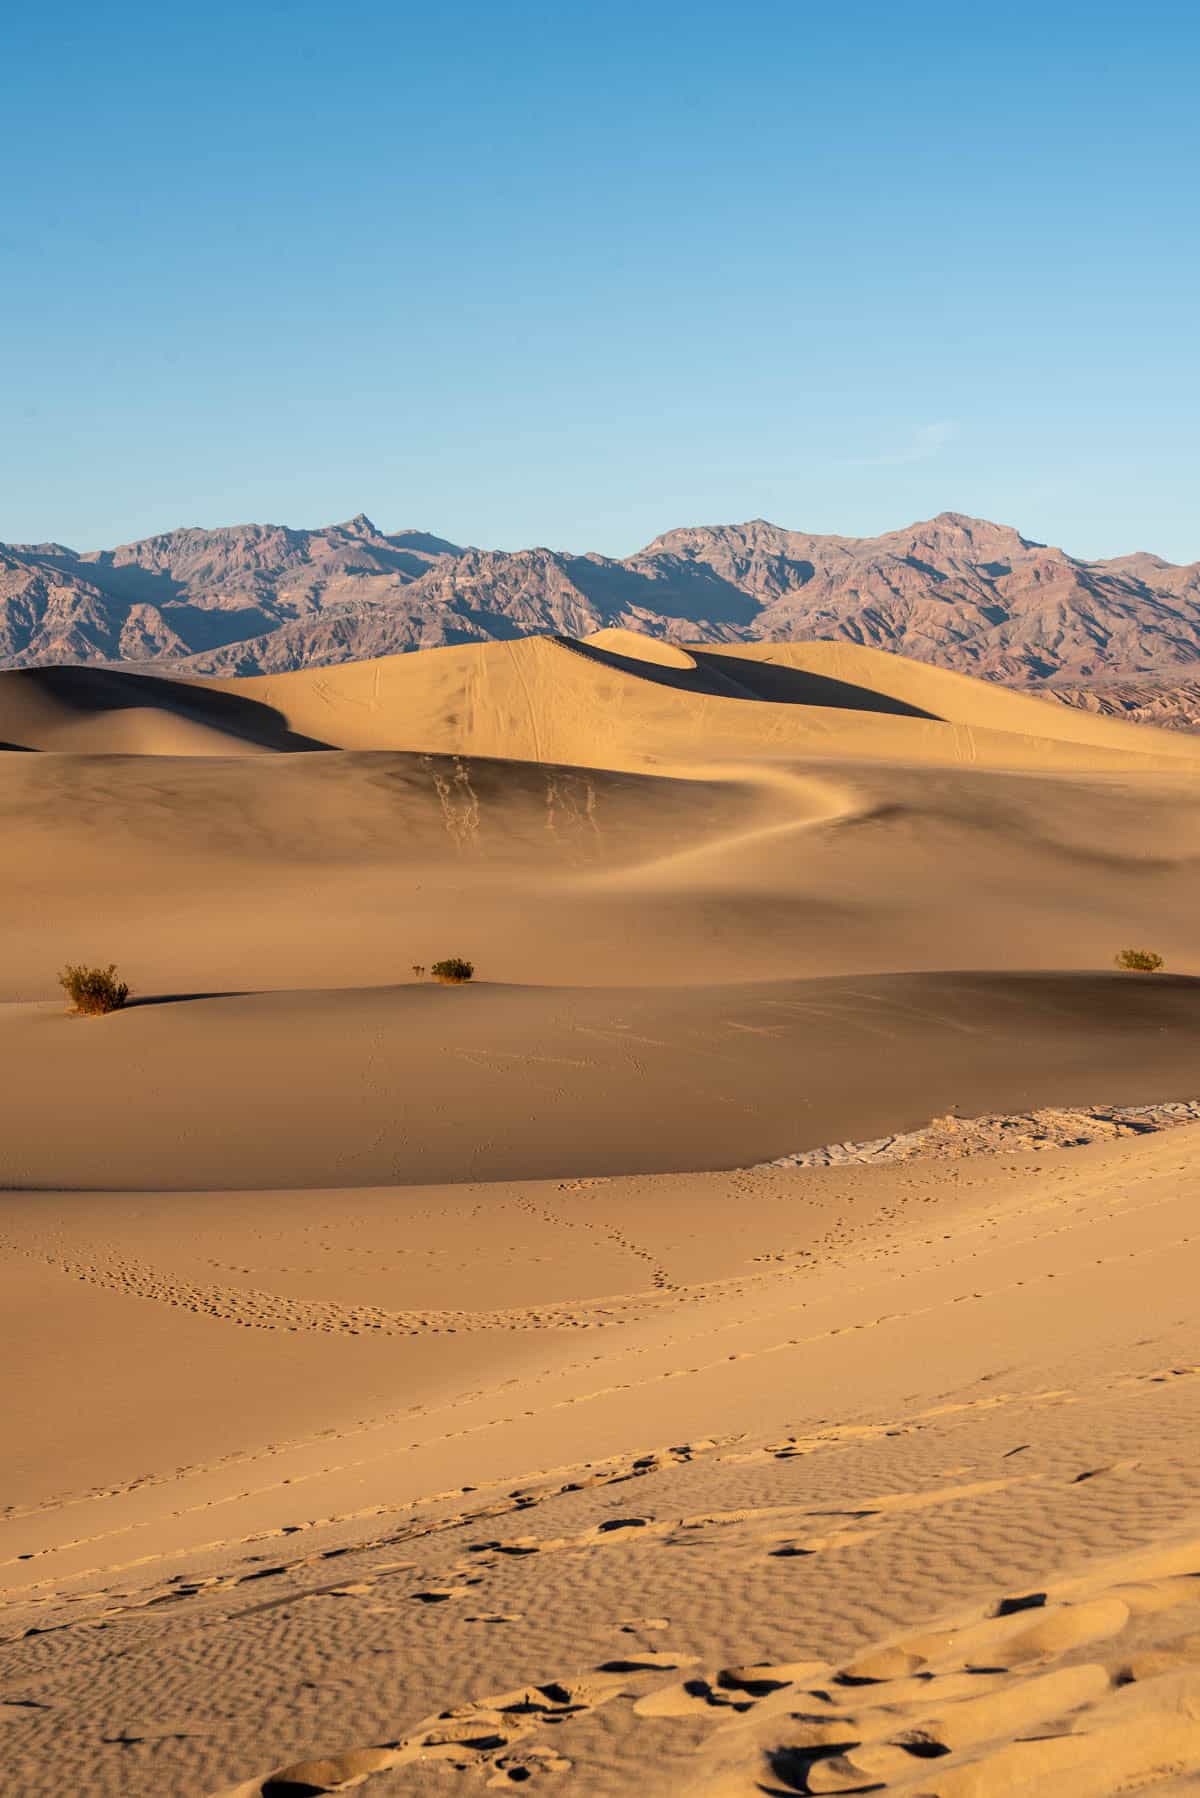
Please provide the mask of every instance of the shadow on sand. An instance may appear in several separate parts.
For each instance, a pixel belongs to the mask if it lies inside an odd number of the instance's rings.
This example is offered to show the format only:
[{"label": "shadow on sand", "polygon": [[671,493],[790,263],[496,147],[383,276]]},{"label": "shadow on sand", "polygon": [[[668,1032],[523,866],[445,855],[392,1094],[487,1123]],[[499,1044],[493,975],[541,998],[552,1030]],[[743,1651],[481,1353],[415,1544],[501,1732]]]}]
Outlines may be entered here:
[{"label": "shadow on sand", "polygon": [[238,990],[218,990],[154,994],[132,996],[125,1002],[124,1010],[157,1006],[184,1004],[228,998],[256,996],[258,989],[242,989]]},{"label": "shadow on sand", "polygon": [[686,651],[696,665],[684,667],[640,659],[582,641],[561,637],[556,640],[588,659],[659,685],[729,699],[795,706],[829,708],[942,722],[939,715],[886,693],[838,678],[753,658],[728,656],[691,646]]},{"label": "shadow on sand", "polygon": [[214,687],[151,675],[93,666],[64,666],[14,670],[7,676],[49,694],[55,701],[78,712],[95,714],[138,708],[154,707],[268,749],[296,752],[329,751],[331,744],[291,731],[282,713],[260,701]]}]

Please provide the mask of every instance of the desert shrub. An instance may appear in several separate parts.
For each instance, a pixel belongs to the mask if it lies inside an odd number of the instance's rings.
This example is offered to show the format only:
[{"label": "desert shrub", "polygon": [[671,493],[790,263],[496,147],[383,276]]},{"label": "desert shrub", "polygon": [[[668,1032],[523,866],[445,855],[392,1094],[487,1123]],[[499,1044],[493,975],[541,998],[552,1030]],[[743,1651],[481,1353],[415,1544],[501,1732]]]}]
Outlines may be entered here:
[{"label": "desert shrub", "polygon": [[75,1012],[85,1015],[102,1015],[122,1008],[126,1003],[129,993],[128,985],[115,977],[115,965],[111,964],[106,968],[69,965],[57,977]]},{"label": "desert shrub", "polygon": [[433,963],[430,971],[434,978],[445,984],[457,984],[471,980],[475,971],[473,962],[456,957],[452,957]]},{"label": "desert shrub", "polygon": [[1116,965],[1123,970],[1129,971],[1154,972],[1161,970],[1164,965],[1163,956],[1151,951],[1131,948],[1120,951],[1115,958]]}]

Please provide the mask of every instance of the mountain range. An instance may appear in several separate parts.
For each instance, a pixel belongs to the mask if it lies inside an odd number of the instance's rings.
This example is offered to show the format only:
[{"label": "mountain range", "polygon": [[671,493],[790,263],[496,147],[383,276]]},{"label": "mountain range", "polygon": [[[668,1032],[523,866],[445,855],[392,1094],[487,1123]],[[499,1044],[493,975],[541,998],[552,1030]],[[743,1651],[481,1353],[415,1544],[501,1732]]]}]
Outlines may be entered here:
[{"label": "mountain range", "polygon": [[382,532],[365,515],[315,531],[265,525],[177,530],[109,550],[78,552],[59,544],[0,545],[0,667],[96,663],[217,677],[285,671],[449,644],[559,633],[579,637],[610,626],[710,645],[757,640],[843,639],[1018,686],[1049,686],[1063,698],[1098,709],[1187,724],[1200,707],[1200,563],[1178,566],[1146,552],[1093,562],[1026,538],[1010,527],[948,512],[872,539],[810,534],[765,522],[673,529],[624,560],[538,548],[509,552],[465,547],[419,530]]}]

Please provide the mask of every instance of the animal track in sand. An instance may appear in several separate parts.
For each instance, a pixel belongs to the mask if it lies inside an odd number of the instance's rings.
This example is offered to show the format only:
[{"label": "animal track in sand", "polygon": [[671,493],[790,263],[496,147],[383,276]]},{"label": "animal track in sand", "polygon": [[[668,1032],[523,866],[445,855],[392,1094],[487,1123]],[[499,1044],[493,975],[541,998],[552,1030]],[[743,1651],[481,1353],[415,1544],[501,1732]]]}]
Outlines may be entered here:
[{"label": "animal track in sand", "polygon": [[609,1327],[641,1313],[647,1305],[675,1293],[663,1272],[646,1252],[621,1240],[620,1246],[653,1264],[652,1292],[575,1302],[565,1301],[496,1310],[391,1310],[369,1305],[347,1305],[278,1294],[263,1289],[202,1286],[178,1278],[143,1262],[98,1250],[88,1259],[5,1241],[0,1248],[41,1261],[68,1276],[94,1286],[205,1315],[242,1327],[263,1330],[351,1335],[371,1334],[421,1335]]},{"label": "animal track in sand", "polygon": [[[764,1271],[674,1288],[663,1268],[648,1251],[621,1238],[620,1247],[645,1261],[651,1272],[651,1289],[640,1293],[489,1311],[413,1310],[390,1311],[380,1307],[308,1300],[261,1290],[198,1285],[151,1266],[96,1248],[69,1253],[54,1243],[29,1244],[9,1238],[0,1246],[58,1269],[66,1276],[131,1296],[197,1312],[243,1328],[345,1335],[412,1335],[610,1329],[664,1310],[691,1306],[716,1292],[757,1301],[765,1291],[786,1292],[790,1284],[803,1280],[813,1261],[769,1263]],[[959,1295],[956,1301],[992,1298],[1060,1276],[1049,1272]],[[1190,1244],[1186,1234],[1173,1241],[1097,1258],[1088,1265],[1106,1266]],[[872,1328],[931,1313],[930,1306],[864,1319],[851,1328]],[[835,1238],[821,1245],[824,1266],[838,1267],[852,1248],[852,1241]],[[1054,1215],[1056,1195],[1049,1195],[1027,1207],[1031,1216]],[[1036,1229],[1029,1239],[1031,1245],[1071,1228],[1067,1223]],[[775,1315],[805,1310],[805,1299],[775,1303]],[[818,1336],[790,1338],[774,1347],[793,1347],[839,1333],[831,1330]],[[734,1183],[760,1177],[744,1171],[729,1176]],[[718,1326],[723,1330],[738,1328],[742,1320],[735,1317]],[[976,1227],[986,1247],[986,1219]],[[1128,1205],[1111,1206],[1110,1215],[1118,1216]],[[568,1221],[560,1214],[549,1214],[560,1227]]]},{"label": "animal track in sand", "polygon": [[[94,1260],[75,1259],[48,1248],[0,1239],[0,1248],[43,1262],[70,1277],[136,1297],[213,1316],[241,1327],[354,1335],[374,1332],[403,1335],[609,1328],[646,1315],[648,1309],[692,1304],[702,1295],[723,1290],[734,1296],[746,1295],[782,1277],[772,1273],[709,1282],[681,1288],[659,1287],[646,1293],[575,1302],[560,1302],[496,1311],[388,1311],[381,1308],[303,1300],[255,1289],[198,1287],[140,1262],[96,1252]],[[951,1304],[995,1298],[1061,1276],[1050,1271],[991,1287],[970,1290],[932,1305],[879,1315],[803,1337],[789,1338],[752,1354],[761,1355],[928,1315]],[[1190,1234],[1093,1259],[1088,1266],[1106,1266],[1166,1253],[1192,1243]],[[775,1315],[806,1309],[803,1300],[778,1306]],[[743,1320],[735,1319],[718,1326],[722,1330],[736,1329]],[[802,1270],[788,1268],[785,1277]]]},{"label": "animal track in sand", "polygon": [[[650,1271],[652,1291],[674,1292],[679,1290],[664,1267],[650,1251],[626,1237],[617,1227],[578,1215],[564,1215],[525,1197],[518,1197],[514,1203],[528,1215],[556,1227],[571,1230],[580,1229],[612,1244],[625,1253],[646,1263]],[[568,1187],[560,1183],[559,1191],[577,1190],[588,1182],[572,1182]]]}]

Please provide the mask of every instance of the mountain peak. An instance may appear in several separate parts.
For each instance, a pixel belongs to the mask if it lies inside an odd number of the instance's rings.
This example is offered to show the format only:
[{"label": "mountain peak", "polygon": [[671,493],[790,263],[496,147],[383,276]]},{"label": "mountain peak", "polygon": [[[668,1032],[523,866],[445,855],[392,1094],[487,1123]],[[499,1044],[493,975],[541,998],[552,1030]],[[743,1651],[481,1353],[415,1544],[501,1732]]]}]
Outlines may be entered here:
[{"label": "mountain peak", "polygon": [[960,537],[972,543],[999,542],[1027,549],[1042,549],[1047,546],[1034,540],[1024,538],[1015,527],[955,511],[942,511],[929,520],[913,524],[909,529],[912,534],[928,533],[936,530]]}]

